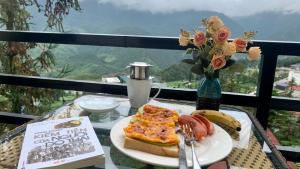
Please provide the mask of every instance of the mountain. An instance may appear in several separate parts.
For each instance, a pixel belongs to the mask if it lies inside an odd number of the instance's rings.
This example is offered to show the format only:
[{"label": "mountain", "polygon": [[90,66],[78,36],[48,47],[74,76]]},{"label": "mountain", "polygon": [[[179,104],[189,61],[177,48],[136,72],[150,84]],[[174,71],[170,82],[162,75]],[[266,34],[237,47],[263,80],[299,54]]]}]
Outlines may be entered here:
[{"label": "mountain", "polygon": [[[178,36],[181,27],[191,31],[199,26],[202,18],[208,18],[209,16],[216,15],[220,16],[227,26],[231,27],[234,36],[244,30],[238,23],[227,16],[221,13],[210,11],[191,11],[171,13],[161,14],[163,13],[156,13],[156,14],[148,12],[131,10],[120,8],[110,4],[100,4],[95,0],[90,0],[86,1],[82,1],[81,3],[82,12],[71,11],[69,15],[65,17],[64,24],[67,31],[85,33],[108,33],[131,34],[139,34],[144,31],[146,35],[161,36]],[[34,17],[32,21],[36,25],[32,25],[34,30],[42,30],[45,26],[45,18],[42,14],[38,14],[36,9],[30,9]],[[129,33],[128,30],[132,30]]]},{"label": "mountain", "polygon": [[[300,41],[300,35],[298,32],[300,29],[300,24],[299,20],[300,14],[296,13],[268,12],[258,13],[250,16],[234,17],[229,17],[221,13],[210,11],[191,11],[168,13],[152,13],[144,11],[129,10],[129,9],[117,7],[111,4],[100,4],[95,0],[90,0],[86,1],[82,1],[81,3],[82,12],[71,11],[69,15],[65,17],[64,22],[65,32],[90,33],[117,34],[149,35],[156,36],[173,36],[177,37],[181,28],[188,30],[192,30],[199,27],[202,18],[206,18],[213,15],[221,17],[225,24],[232,29],[232,36],[234,37],[239,35],[244,31],[259,31],[255,39],[268,40]],[[40,31],[45,29],[46,25],[46,18],[42,13],[38,13],[36,9],[32,8],[30,10],[33,16],[31,29]]]},{"label": "mountain", "polygon": [[[125,8],[121,8],[110,4],[100,4],[95,0],[81,1],[82,12],[71,11],[69,15],[64,18],[64,27],[66,32],[87,33],[112,34],[138,35],[161,36],[166,36],[177,37],[181,28],[192,31],[194,29],[199,27],[202,18],[207,18],[214,15],[219,16],[232,31],[232,37],[240,36],[245,31],[259,31],[255,39],[280,40],[291,40],[300,41],[300,35],[297,30],[300,30],[300,22],[296,22],[300,15],[294,13],[286,14],[275,12],[265,12],[249,16],[237,17],[229,17],[221,13],[210,11],[191,11],[168,13],[153,13],[142,11],[130,10]],[[67,63],[73,67],[73,72],[66,78],[79,79],[98,79],[103,75],[113,73],[128,72],[125,68],[128,64],[137,61],[142,61],[154,65],[153,70],[158,74],[171,65],[180,63],[184,55],[183,51],[126,48],[110,47],[99,47],[68,45],[60,45],[54,52],[58,63],[57,68],[60,68]],[[40,31],[44,29],[46,24],[45,17],[34,8],[29,10],[31,10],[33,16],[31,29]]]},{"label": "mountain", "polygon": [[[71,11],[69,15],[64,18],[64,27],[66,32],[89,33],[118,34],[135,35],[168,36],[178,37],[181,28],[191,31],[199,26],[202,18],[208,18],[209,16],[216,15],[220,16],[227,26],[231,27],[233,36],[239,35],[243,30],[242,26],[227,16],[223,14],[211,11],[192,11],[171,13],[163,14],[159,13],[155,14],[148,12],[130,10],[124,9],[108,4],[100,4],[95,0],[81,1],[82,12]],[[183,57],[184,52],[180,51],[145,49],[106,47],[79,46],[73,45],[60,45],[54,52],[58,63],[57,68],[61,68],[64,64],[70,64],[73,68],[73,72],[67,77],[74,79],[84,79],[82,78],[98,79],[103,75],[113,73],[124,72],[128,71],[124,68],[130,63],[137,61],[142,61],[154,65],[153,72],[158,73],[171,65],[180,63]],[[44,15],[37,12],[35,8],[30,9],[33,16],[32,23],[32,30],[44,30],[46,24]]]},{"label": "mountain", "polygon": [[296,13],[292,13],[272,12],[262,12],[264,13],[259,13],[254,15],[232,18],[246,29],[251,30],[257,30],[258,32],[256,39],[269,40],[292,41],[300,41],[300,36],[299,32],[300,28],[300,24],[299,20],[300,14]]}]

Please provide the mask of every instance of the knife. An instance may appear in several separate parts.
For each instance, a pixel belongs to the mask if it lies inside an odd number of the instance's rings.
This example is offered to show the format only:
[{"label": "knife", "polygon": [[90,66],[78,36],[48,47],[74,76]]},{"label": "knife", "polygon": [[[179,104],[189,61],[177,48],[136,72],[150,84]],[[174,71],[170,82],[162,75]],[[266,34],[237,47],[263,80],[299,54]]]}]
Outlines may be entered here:
[{"label": "knife", "polygon": [[176,130],[177,133],[179,133],[180,142],[179,145],[179,169],[188,169],[187,161],[186,157],[185,146],[185,140],[182,129],[178,126]]}]

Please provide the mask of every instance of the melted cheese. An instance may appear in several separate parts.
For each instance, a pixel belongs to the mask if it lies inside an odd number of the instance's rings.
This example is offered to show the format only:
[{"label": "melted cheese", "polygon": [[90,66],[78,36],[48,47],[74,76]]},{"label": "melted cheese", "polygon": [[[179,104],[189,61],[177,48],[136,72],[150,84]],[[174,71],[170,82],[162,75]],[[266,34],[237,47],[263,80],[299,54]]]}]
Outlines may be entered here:
[{"label": "melted cheese", "polygon": [[179,114],[175,111],[160,107],[149,105],[145,105],[142,112],[137,113],[133,118],[132,122],[127,126],[129,127],[124,128],[125,135],[130,138],[141,140],[147,142],[156,144],[173,145],[178,144],[179,140],[175,130],[175,124],[178,120]]},{"label": "melted cheese", "polygon": [[162,144],[173,145],[178,144],[179,140],[177,135],[175,131],[175,128],[167,126],[159,125],[148,124],[136,122],[128,125],[124,130],[126,136],[130,138],[136,139],[144,141],[151,143],[158,143]]}]

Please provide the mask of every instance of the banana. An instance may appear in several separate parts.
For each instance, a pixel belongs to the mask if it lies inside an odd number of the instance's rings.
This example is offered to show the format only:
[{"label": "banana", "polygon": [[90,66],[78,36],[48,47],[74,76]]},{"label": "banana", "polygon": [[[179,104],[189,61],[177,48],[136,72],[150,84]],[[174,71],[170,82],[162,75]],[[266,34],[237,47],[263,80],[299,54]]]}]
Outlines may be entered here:
[{"label": "banana", "polygon": [[215,123],[224,129],[234,140],[239,141],[240,141],[240,133],[234,129],[225,125],[219,123]]},{"label": "banana", "polygon": [[240,122],[233,117],[229,115],[222,112],[217,111],[213,110],[197,110],[193,112],[192,111],[192,115],[197,114],[199,114],[205,117],[211,121],[213,122],[227,126],[236,130],[236,131],[240,131],[241,130],[241,126]]}]

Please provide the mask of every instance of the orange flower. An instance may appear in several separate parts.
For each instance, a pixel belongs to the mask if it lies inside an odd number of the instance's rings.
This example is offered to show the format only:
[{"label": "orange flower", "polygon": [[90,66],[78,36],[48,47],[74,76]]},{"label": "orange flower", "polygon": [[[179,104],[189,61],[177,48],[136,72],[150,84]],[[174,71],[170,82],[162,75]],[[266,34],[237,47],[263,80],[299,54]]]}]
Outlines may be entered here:
[{"label": "orange flower", "polygon": [[242,52],[246,51],[247,44],[248,42],[246,40],[239,38],[236,39],[232,42],[234,42],[236,46],[236,51],[238,52]]},{"label": "orange flower", "polygon": [[257,60],[261,54],[261,50],[260,47],[251,47],[248,51],[248,60],[252,61],[253,60]]},{"label": "orange flower", "polygon": [[217,31],[214,35],[214,40],[217,44],[221,44],[225,43],[228,39],[231,33],[229,29],[230,28],[228,28],[224,26],[219,29]]},{"label": "orange flower", "polygon": [[235,43],[231,42],[228,43],[226,42],[223,47],[222,49],[223,53],[223,55],[228,56],[230,56],[236,53],[236,47]]},{"label": "orange flower", "polygon": [[190,36],[188,32],[186,31],[181,30],[181,33],[179,39],[179,45],[182,46],[187,46],[188,45],[190,41],[189,38]]},{"label": "orange flower", "polygon": [[224,27],[224,24],[222,20],[217,16],[211,16],[208,20],[208,26],[214,31],[215,31],[222,27],[223,25]]},{"label": "orange flower", "polygon": [[220,69],[225,66],[226,63],[225,56],[221,55],[214,55],[211,61],[211,64],[214,70]]},{"label": "orange flower", "polygon": [[204,33],[199,31],[195,32],[193,43],[194,45],[198,47],[202,45],[206,42],[206,38]]}]

